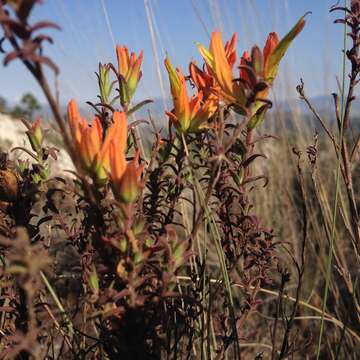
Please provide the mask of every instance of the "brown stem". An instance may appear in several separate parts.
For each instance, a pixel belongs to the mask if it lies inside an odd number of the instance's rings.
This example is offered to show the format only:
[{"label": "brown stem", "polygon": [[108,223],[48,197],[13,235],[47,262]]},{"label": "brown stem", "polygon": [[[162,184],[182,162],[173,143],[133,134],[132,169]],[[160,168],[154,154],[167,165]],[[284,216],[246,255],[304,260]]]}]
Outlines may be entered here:
[{"label": "brown stem", "polygon": [[[302,79],[301,80],[301,84],[297,86],[297,90],[300,96],[300,99],[304,101],[312,113],[319,122],[321,125],[323,129],[331,140],[333,144],[335,150],[338,155],[338,151],[339,147],[336,141],[334,136],[330,130],[326,125],[324,121],[320,115],[313,106],[312,104],[306,96],[304,90],[304,83]],[[337,109],[337,103],[335,100],[335,105]]]},{"label": "brown stem", "polygon": [[[343,120],[343,135],[341,139],[341,154],[339,154],[339,146],[334,136],[328,128],[323,120],[304,93],[304,84],[302,80],[300,85],[297,86],[297,90],[301,98],[307,105],[309,109],[320,123],[325,132],[332,141],[336,155],[342,159],[341,170],[346,189],[350,210],[350,221],[352,229],[354,242],[359,255],[360,253],[360,239],[359,218],[353,186],[352,171],[352,163],[348,145],[346,139],[346,130],[348,129],[349,123],[350,113],[354,90],[357,83],[356,76],[357,78],[358,71],[353,67],[357,66],[354,63],[350,77],[350,83],[348,92],[346,102]],[[341,131],[341,120],[337,98],[337,97],[334,93],[336,117]]]},{"label": "brown stem", "polygon": [[298,173],[298,184],[301,196],[302,202],[302,223],[303,227],[302,232],[302,238],[301,247],[300,262],[299,264],[290,252],[290,255],[294,263],[297,270],[298,275],[296,293],[295,300],[290,317],[286,321],[285,334],[284,332],[283,340],[279,357],[279,360],[284,358],[288,355],[289,344],[289,340],[290,332],[292,328],[296,314],[298,309],[303,282],[303,277],[305,270],[305,254],[308,232],[308,223],[307,200],[305,189],[304,180],[303,174],[300,161],[300,153],[297,153],[298,157],[297,171]]},{"label": "brown stem", "polygon": [[346,138],[346,134],[349,127],[351,109],[354,98],[354,92],[358,82],[357,77],[359,73],[359,67],[358,63],[359,55],[359,49],[360,43],[357,35],[353,40],[353,48],[348,52],[348,56],[351,62],[351,68],[349,88],[347,94],[342,127],[343,125],[342,142],[342,159],[344,166],[344,175],[343,175],[347,193],[348,200],[350,208],[350,219],[357,252],[360,253],[360,239],[359,218],[353,185],[351,156],[349,154],[349,149]]}]

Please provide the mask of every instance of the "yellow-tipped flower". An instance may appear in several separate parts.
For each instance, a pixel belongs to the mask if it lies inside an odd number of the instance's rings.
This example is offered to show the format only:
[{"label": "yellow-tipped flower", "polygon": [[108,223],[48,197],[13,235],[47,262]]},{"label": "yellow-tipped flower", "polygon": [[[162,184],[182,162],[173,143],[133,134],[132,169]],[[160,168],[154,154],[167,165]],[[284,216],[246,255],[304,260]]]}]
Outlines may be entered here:
[{"label": "yellow-tipped flower", "polygon": [[288,48],[297,35],[301,32],[305,25],[305,19],[303,15],[288,33],[279,41],[278,37],[276,33],[270,33],[267,40],[263,50],[264,62],[264,77],[266,81],[271,85],[277,74],[279,66],[281,60],[285,54]]},{"label": "yellow-tipped flower", "polygon": [[171,112],[167,112],[167,114],[179,132],[184,133],[190,131],[197,131],[205,127],[208,119],[215,113],[217,106],[216,98],[210,97],[204,100],[203,92],[201,90],[189,100],[188,94],[187,92],[185,78],[180,69],[174,69],[168,57],[165,60],[165,65],[169,75],[170,87],[173,100],[174,108]]},{"label": "yellow-tipped flower", "polygon": [[111,102],[110,98],[113,87],[113,83],[111,82],[110,75],[110,65],[108,64],[103,64],[99,63],[99,71],[97,74],[100,93],[100,98],[102,103],[106,104],[110,104]]},{"label": "yellow-tipped flower", "polygon": [[83,168],[88,174],[95,177],[97,181],[101,182],[105,181],[110,170],[109,150],[111,142],[115,139],[121,138],[123,130],[120,118],[120,113],[115,112],[113,116],[113,123],[108,129],[104,140],[103,128],[99,119],[95,118],[90,125],[80,114],[76,102],[72,99],[68,105],[68,116],[71,132],[73,136],[75,144],[75,148],[80,157]]},{"label": "yellow-tipped flower", "polygon": [[275,73],[273,73],[273,77],[268,76],[271,74],[270,59],[279,44],[279,39],[277,33],[273,32],[269,34],[262,52],[257,46],[254,46],[250,55],[246,50],[243,54],[240,60],[240,78],[245,88],[252,88],[256,86],[256,81],[259,79],[263,79],[267,85],[264,89],[256,93],[256,100],[251,109],[250,120],[248,124],[248,128],[254,128],[264,119],[268,106],[264,101],[268,98],[269,90],[269,85],[271,85],[274,79]]},{"label": "yellow-tipped flower", "polygon": [[229,104],[236,104],[241,107],[245,107],[246,99],[243,89],[240,83],[234,81],[233,72],[233,67],[236,61],[236,55],[235,48],[237,37],[235,33],[231,40],[224,45],[219,31],[216,31],[211,34],[210,46],[209,50],[200,44],[198,44],[198,48],[201,55],[202,55],[209,70],[216,80],[219,85],[220,89],[217,90],[224,101]]},{"label": "yellow-tipped flower", "polygon": [[[110,166],[111,170],[110,177],[112,189],[115,197],[120,201],[126,203],[130,203],[135,202],[143,185],[141,181],[141,176],[143,169],[143,165],[139,165],[139,158],[140,154],[138,150],[132,161],[127,163],[125,156],[125,151],[127,134],[125,130],[122,134],[121,138],[117,141],[112,141],[110,148]],[[126,125],[126,117],[124,113],[120,122]],[[125,125],[121,128],[126,129]]]},{"label": "yellow-tipped flower", "polygon": [[122,106],[128,106],[131,100],[134,95],[139,81],[142,75],[140,68],[142,63],[143,55],[142,50],[137,58],[136,55],[133,51],[130,56],[127,46],[116,45],[116,50],[118,65],[118,73],[120,77],[120,92],[121,102]]},{"label": "yellow-tipped flower", "polygon": [[139,195],[140,191],[143,186],[141,179],[141,175],[143,170],[144,165],[139,165],[139,160],[140,154],[138,150],[136,154],[132,161],[127,163],[123,154],[117,151],[117,147],[113,142],[110,149],[111,167],[112,171],[111,176],[111,182],[113,191],[116,198],[121,201],[125,203],[131,203],[135,202]]},{"label": "yellow-tipped flower", "polygon": [[[198,48],[205,61],[206,65],[220,87],[220,91],[215,89],[223,100],[228,104],[234,104],[240,112],[248,113],[246,108],[247,102],[246,92],[245,91],[247,86],[242,82],[252,82],[257,81],[257,77],[266,81],[267,85],[271,85],[277,74],[278,68],[281,60],[292,41],[301,31],[305,24],[305,20],[303,16],[300,19],[284,38],[280,42],[276,33],[270,33],[262,53],[257,47],[252,48],[251,57],[246,51],[240,62],[242,66],[240,70],[240,79],[243,81],[238,81],[239,76],[233,76],[233,67],[236,61],[235,45],[236,41],[235,34],[230,41],[223,45],[220,32],[216,31],[211,34],[210,47],[207,49],[199,43]],[[257,98],[266,98],[269,89],[267,89],[257,94]],[[259,102],[252,110],[252,114],[262,107],[264,104]],[[252,76],[249,69],[244,69],[244,65],[253,70]]]},{"label": "yellow-tipped flower", "polygon": [[127,119],[125,113],[116,113],[113,115],[117,118],[113,120],[119,124],[118,136],[114,139],[111,142],[109,150],[110,172],[110,179],[113,192],[115,197],[120,201],[127,203],[132,203],[136,200],[142,187],[141,176],[143,168],[143,165],[139,165],[139,152],[137,152],[133,160],[127,163],[125,155],[127,140]]}]

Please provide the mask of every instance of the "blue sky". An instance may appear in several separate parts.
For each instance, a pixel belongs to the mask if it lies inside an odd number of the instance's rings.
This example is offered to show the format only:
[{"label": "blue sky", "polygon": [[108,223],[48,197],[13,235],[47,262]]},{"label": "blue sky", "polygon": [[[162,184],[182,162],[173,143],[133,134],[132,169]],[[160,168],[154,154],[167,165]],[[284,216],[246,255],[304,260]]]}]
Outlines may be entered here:
[{"label": "blue sky", "polygon": [[[137,52],[142,48],[144,52],[143,75],[137,95],[137,99],[160,97],[162,95],[147,17],[152,17],[156,42],[155,46],[161,68],[165,97],[168,93],[168,80],[162,63],[167,52],[173,63],[186,70],[190,59],[201,61],[194,42],[201,42],[207,45],[209,41],[208,32],[217,29],[223,30],[223,38],[227,39],[234,31],[239,32],[238,53],[250,48],[255,43],[262,47],[268,33],[275,30],[282,36],[287,32],[300,16],[309,11],[313,13],[307,17],[307,24],[304,30],[292,45],[281,66],[281,76],[276,82],[274,91],[279,98],[296,98],[295,86],[301,76],[305,79],[307,93],[311,96],[325,95],[336,90],[336,77],[340,72],[342,36],[342,26],[333,24],[336,15],[327,12],[335,0],[144,0],[130,0],[47,0],[35,10],[32,16],[33,21],[46,19],[57,22],[62,28],[61,32],[51,30],[55,43],[46,47],[45,52],[59,65],[61,72],[59,79],[61,103],[65,103],[74,96],[80,102],[95,100],[97,92],[95,72],[99,61],[104,62],[115,61],[113,42],[126,45]],[[31,91],[42,101],[44,100],[39,87],[21,64],[13,62],[6,68],[0,65],[0,95],[12,101],[18,100],[24,92]]]}]

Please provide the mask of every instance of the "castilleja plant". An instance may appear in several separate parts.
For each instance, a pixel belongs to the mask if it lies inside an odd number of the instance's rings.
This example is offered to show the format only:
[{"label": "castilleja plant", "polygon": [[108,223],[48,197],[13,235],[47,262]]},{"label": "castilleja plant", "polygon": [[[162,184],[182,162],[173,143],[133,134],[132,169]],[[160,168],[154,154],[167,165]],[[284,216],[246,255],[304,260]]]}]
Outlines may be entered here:
[{"label": "castilleja plant", "polygon": [[143,56],[142,50],[138,56],[132,51],[130,55],[128,48],[124,46],[117,45],[116,50],[118,65],[118,73],[120,90],[120,98],[121,104],[124,108],[128,107],[135,93],[138,83],[142,76],[141,67]]},{"label": "castilleja plant", "polygon": [[[198,90],[203,92],[205,98],[209,98],[218,99],[218,94],[222,91],[220,86],[218,82],[212,74],[208,66],[204,66],[204,69],[202,70],[194,63],[196,62],[191,62],[189,66],[190,79],[194,84]],[[237,35],[238,34],[234,33],[231,39],[225,44],[224,49],[226,60],[232,72],[234,66],[237,59],[235,49],[237,41]]]},{"label": "castilleja plant", "polygon": [[141,177],[144,165],[139,165],[139,159],[140,153],[138,150],[132,161],[126,163],[126,158],[125,154],[127,142],[127,121],[125,113],[114,113],[119,115],[119,124],[120,130],[118,136],[111,141],[109,157],[110,159],[110,180],[115,198],[125,203],[132,203],[136,200],[142,186]]},{"label": "castilleja plant", "polygon": [[24,151],[36,160],[36,165],[37,171],[32,174],[33,181],[39,185],[44,182],[48,180],[51,171],[49,165],[47,161],[49,156],[56,160],[57,156],[58,149],[54,147],[44,144],[44,141],[49,130],[43,129],[43,122],[41,118],[37,118],[33,123],[31,123],[25,119],[21,119],[23,123],[27,129],[26,134],[33,152],[31,152],[22,147],[14,148]]},{"label": "castilleja plant", "polygon": [[218,88],[215,87],[214,91],[217,90],[218,94],[222,99],[224,101],[229,104],[236,104],[241,111],[241,114],[246,114],[246,98],[242,84],[237,81],[234,81],[233,70],[236,60],[236,53],[235,48],[237,36],[234,34],[231,40],[224,45],[221,38],[221,34],[218,30],[211,34],[210,49],[208,50],[203,46],[199,44],[198,48],[206,63],[207,67],[219,86]]},{"label": "castilleja plant", "polygon": [[205,127],[208,119],[214,114],[217,108],[217,99],[212,97],[205,99],[202,91],[201,90],[190,99],[187,92],[185,78],[181,70],[179,69],[174,69],[168,57],[165,59],[165,65],[169,75],[170,85],[174,108],[171,112],[166,112],[172,122],[180,133],[195,132]]},{"label": "castilleja plant", "polygon": [[124,131],[123,116],[118,112],[113,113],[113,124],[109,127],[105,136],[104,137],[103,127],[99,118],[96,117],[92,122],[91,125],[81,116],[75,101],[71,100],[68,105],[68,117],[71,131],[75,145],[76,151],[80,158],[83,169],[99,183],[103,182],[107,179],[110,168],[110,160],[109,153],[111,142],[117,139],[121,139]]},{"label": "castilleja plant", "polygon": [[207,49],[199,43],[198,48],[205,61],[211,75],[215,78],[219,88],[213,87],[213,91],[217,93],[222,100],[229,105],[233,105],[234,109],[241,114],[250,116],[248,126],[251,129],[257,126],[264,118],[267,107],[265,103],[268,95],[269,87],[273,82],[277,74],[278,68],[281,60],[293,40],[301,31],[305,24],[305,20],[303,16],[280,42],[276,33],[270,33],[265,45],[262,53],[256,45],[252,50],[250,55],[245,51],[238,66],[240,70],[239,76],[234,75],[233,69],[235,64],[236,58],[235,47],[236,35],[224,46],[222,41],[220,32],[216,31],[211,34],[210,47],[211,48]]},{"label": "castilleja plant", "polygon": [[111,82],[110,77],[110,70],[111,68],[109,64],[103,64],[99,63],[99,71],[100,72],[96,73],[98,79],[98,83],[100,92],[99,98],[100,98],[102,104],[109,105],[113,103],[115,99],[111,99],[111,95],[114,84],[114,82]]},{"label": "castilleja plant", "polygon": [[[274,32],[270,34],[262,51],[256,47],[238,59],[236,52],[237,34],[224,45],[219,31],[212,32],[209,50],[202,46],[198,46],[205,63],[202,68],[190,62],[188,77],[165,58],[165,67],[168,71],[173,108],[167,115],[178,136],[162,133],[151,118],[156,141],[145,154],[133,129],[141,122],[128,123],[129,115],[146,102],[130,107],[141,77],[142,51],[137,55],[125,46],[116,46],[117,66],[100,63],[98,77],[100,103],[92,105],[97,114],[91,123],[81,116],[75,99],[68,103],[68,119],[70,134],[48,86],[44,86],[42,64],[55,65],[43,55],[42,39],[34,39],[28,23],[28,14],[36,2],[18,1],[16,5],[16,21],[10,21],[10,12],[4,10],[4,2],[0,2],[0,21],[5,31],[5,36],[16,49],[7,56],[20,59],[31,69],[47,95],[79,175],[74,181],[60,176],[42,182],[45,200],[40,212],[32,207],[40,189],[33,176],[40,166],[28,167],[16,178],[16,187],[2,218],[0,232],[11,240],[0,244],[1,256],[14,253],[12,241],[19,225],[25,226],[31,237],[31,241],[50,257],[56,255],[56,265],[38,270],[41,281],[33,290],[13,281],[9,272],[2,271],[9,261],[6,255],[0,269],[0,279],[6,273],[6,303],[1,303],[1,319],[0,358],[10,349],[12,358],[28,358],[32,355],[55,358],[153,359],[220,358],[240,358],[243,352],[239,339],[257,340],[248,316],[259,306],[258,290],[272,280],[277,254],[272,231],[263,227],[249,198],[250,186],[264,176],[251,174],[248,167],[262,155],[254,152],[255,143],[248,135],[260,122],[265,113],[264,102],[268,101],[268,90],[276,76],[280,61],[292,41],[302,29],[305,22],[303,17],[281,41]],[[49,151],[44,145],[45,133],[41,130],[40,121],[28,127],[29,146],[46,162]],[[116,104],[112,91],[117,82],[120,104]],[[68,281],[75,279],[73,286],[64,285],[65,272],[70,274]],[[235,119],[228,115],[234,110],[243,116]],[[0,177],[9,165],[6,161],[1,167]],[[236,281],[239,291],[235,294],[232,286]],[[193,97],[186,82],[193,85]],[[34,312],[42,306],[47,312]],[[17,41],[24,41],[24,47],[19,47]]]}]

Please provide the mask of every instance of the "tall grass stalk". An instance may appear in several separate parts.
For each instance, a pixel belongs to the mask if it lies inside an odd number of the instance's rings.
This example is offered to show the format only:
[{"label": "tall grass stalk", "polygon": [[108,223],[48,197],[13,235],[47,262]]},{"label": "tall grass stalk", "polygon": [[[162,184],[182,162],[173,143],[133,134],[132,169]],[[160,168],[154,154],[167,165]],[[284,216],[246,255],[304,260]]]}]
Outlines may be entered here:
[{"label": "tall grass stalk", "polygon": [[166,102],[166,97],[165,92],[164,83],[161,70],[157,45],[156,35],[154,29],[154,23],[153,25],[154,20],[151,13],[151,5],[149,1],[150,0],[144,0],[144,7],[145,9],[148,26],[150,32],[152,48],[155,64],[156,69],[156,73],[158,78],[164,110],[166,110],[167,107]]},{"label": "tall grass stalk", "polygon": [[[323,296],[323,304],[321,318],[320,330],[317,348],[316,360],[320,358],[322,338],[324,330],[324,316],[327,304],[328,295],[331,278],[332,263],[334,243],[336,228],[336,224],[338,208],[338,201],[340,189],[341,154],[343,145],[344,127],[345,103],[345,89],[346,67],[346,58],[347,36],[347,25],[345,20],[344,24],[343,35],[343,48],[342,71],[341,100],[341,122],[339,142],[339,151],[336,166],[335,195],[333,213],[332,220],[331,235],[328,254],[326,272],[326,281]],[[344,7],[347,8],[347,0],[344,0]],[[347,12],[345,10],[344,17],[346,21]]]},{"label": "tall grass stalk", "polygon": [[108,12],[106,6],[105,2],[104,0],[100,0],[102,9],[103,11],[106,24],[109,34],[110,38],[112,42],[113,48],[115,48],[116,44],[114,34],[112,30],[112,28]]},{"label": "tall grass stalk", "polygon": [[[344,323],[337,318],[326,312],[323,313],[323,309],[315,306],[309,303],[309,301],[299,300],[299,305],[305,308],[313,311],[320,316],[311,316],[315,319],[321,320],[322,316],[321,315],[324,314],[324,321],[329,322],[341,329],[346,328],[345,332],[350,337],[357,341],[360,345],[360,336],[354,331],[346,327]],[[264,294],[274,296],[276,300],[280,295],[278,291],[270,290],[259,286],[258,291]],[[287,294],[283,294],[281,299],[291,302],[295,302],[297,299]],[[187,276],[179,276],[176,278],[180,281],[191,281],[191,278]],[[232,287],[242,288],[243,286],[239,284],[233,283]],[[216,283],[219,281],[216,279],[210,279],[210,283]],[[307,317],[301,317],[296,317],[297,321]],[[251,286],[250,289],[254,289],[256,287]],[[239,345],[242,347],[242,344]]]},{"label": "tall grass stalk", "polygon": [[53,299],[60,311],[63,316],[65,322],[70,335],[74,335],[74,329],[73,325],[62,304],[54,289],[48,280],[45,274],[41,271],[40,274],[42,279]]}]

